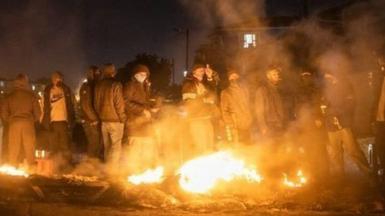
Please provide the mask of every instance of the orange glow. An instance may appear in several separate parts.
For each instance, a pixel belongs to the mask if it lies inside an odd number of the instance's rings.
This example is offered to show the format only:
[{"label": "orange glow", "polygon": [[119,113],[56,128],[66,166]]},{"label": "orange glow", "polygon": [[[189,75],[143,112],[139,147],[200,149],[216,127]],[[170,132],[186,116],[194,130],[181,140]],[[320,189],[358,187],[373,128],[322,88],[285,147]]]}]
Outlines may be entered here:
[{"label": "orange glow", "polygon": [[146,184],[151,184],[160,183],[163,181],[164,175],[164,168],[160,166],[154,169],[149,169],[144,172],[140,174],[134,175],[129,176],[127,180],[131,183],[135,185]]},{"label": "orange glow", "polygon": [[303,186],[307,183],[307,179],[303,174],[302,170],[298,170],[295,180],[289,180],[286,174],[284,172],[284,179],[283,184],[286,186],[293,188],[298,188]]},{"label": "orange glow", "polygon": [[19,176],[28,177],[29,175],[26,171],[22,169],[18,169],[12,166],[8,165],[3,165],[1,166],[0,167],[0,173],[3,174],[13,176]]},{"label": "orange glow", "polygon": [[205,156],[199,157],[187,162],[179,169],[178,173],[180,176],[179,183],[182,189],[188,192],[195,193],[206,193],[213,189],[219,181],[224,181],[229,182],[235,179],[244,179],[251,182],[256,182],[258,183],[262,181],[262,177],[258,174],[256,170],[252,168],[246,167],[244,161],[236,158],[229,152],[223,151],[215,153]]}]

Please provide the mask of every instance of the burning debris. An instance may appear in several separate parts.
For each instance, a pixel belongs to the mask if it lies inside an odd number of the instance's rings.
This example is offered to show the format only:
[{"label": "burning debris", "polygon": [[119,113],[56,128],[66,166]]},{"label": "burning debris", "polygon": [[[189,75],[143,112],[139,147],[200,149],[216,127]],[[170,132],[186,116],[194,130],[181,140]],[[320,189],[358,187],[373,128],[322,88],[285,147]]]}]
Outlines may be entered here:
[{"label": "burning debris", "polygon": [[28,177],[29,175],[26,170],[18,168],[8,165],[3,165],[1,166],[0,167],[0,174],[13,176]]},{"label": "burning debris", "polygon": [[254,168],[246,167],[244,161],[236,158],[230,152],[222,151],[205,156],[199,157],[188,162],[183,165],[179,170],[180,178],[179,183],[182,188],[186,191],[193,193],[206,193],[213,189],[219,181],[229,182],[235,179],[240,178],[246,179],[247,181],[254,182],[258,183],[262,181],[262,178],[257,172]]},{"label": "burning debris", "polygon": [[307,179],[303,174],[302,170],[298,170],[295,177],[297,177],[293,180],[291,180],[289,179],[287,174],[286,173],[282,174],[284,175],[284,179],[283,184],[289,187],[294,188],[298,188],[303,186],[307,183]]},{"label": "burning debris", "polygon": [[142,173],[143,174],[133,175],[129,176],[127,180],[131,183],[135,185],[146,184],[151,184],[160,183],[163,181],[164,177],[164,168],[160,166],[154,169],[149,169]]}]

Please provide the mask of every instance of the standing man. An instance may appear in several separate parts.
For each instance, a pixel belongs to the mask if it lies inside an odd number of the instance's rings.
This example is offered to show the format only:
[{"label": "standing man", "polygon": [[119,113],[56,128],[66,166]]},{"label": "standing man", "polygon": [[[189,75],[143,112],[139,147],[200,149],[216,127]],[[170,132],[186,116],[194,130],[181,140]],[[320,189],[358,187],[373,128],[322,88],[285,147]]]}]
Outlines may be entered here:
[{"label": "standing man", "polygon": [[1,114],[4,121],[8,123],[9,127],[8,132],[8,162],[14,166],[18,166],[20,162],[18,159],[23,151],[25,158],[30,167],[34,165],[34,151],[36,139],[35,132],[35,123],[39,121],[41,112],[38,100],[30,88],[28,77],[24,74],[18,74],[14,82],[14,88],[10,94],[3,101]]},{"label": "standing man", "polygon": [[211,89],[215,89],[216,83],[213,72],[211,69],[202,65],[198,64],[194,66],[191,74],[187,76],[182,86],[182,97],[184,106],[186,111],[187,123],[187,130],[191,138],[191,148],[187,148],[192,155],[199,155],[214,150],[214,130],[212,122],[213,112],[213,108],[215,108],[215,94]]},{"label": "standing man", "polygon": [[95,106],[95,110],[101,122],[101,127],[104,146],[104,158],[106,162],[112,165],[117,165],[121,158],[122,141],[124,128],[124,124],[126,120],[125,108],[123,96],[122,91],[122,84],[115,79],[116,72],[114,64],[109,63],[104,65],[103,72],[103,79],[96,84],[95,91],[95,97],[94,102]]},{"label": "standing man", "polygon": [[252,116],[250,108],[250,99],[248,90],[239,82],[240,77],[239,73],[235,70],[232,69],[227,72],[229,82],[229,86],[221,92],[220,105],[223,120],[225,124],[226,133],[228,141],[239,142],[246,144],[250,143]]},{"label": "standing man", "polygon": [[139,64],[140,65],[135,66],[132,72],[132,78],[124,87],[124,95],[127,118],[126,129],[129,152],[127,159],[132,172],[141,172],[145,169],[147,169],[155,165],[158,151],[156,144],[153,139],[153,133],[151,125],[152,123],[153,115],[158,112],[158,109],[152,108],[150,102],[150,84],[149,79],[150,72],[147,66]]},{"label": "standing man", "polygon": [[259,87],[257,88],[255,98],[255,112],[257,125],[260,132],[263,137],[270,138],[282,135],[284,131],[285,122],[284,121],[284,115],[283,104],[281,96],[278,90],[278,85],[280,81],[280,69],[276,67],[272,66],[265,71],[265,78]]},{"label": "standing man", "polygon": [[90,66],[87,71],[87,82],[83,83],[80,89],[80,103],[82,123],[88,143],[87,147],[87,151],[88,157],[98,159],[100,158],[101,154],[102,147],[99,121],[98,117],[94,108],[94,94],[96,82],[99,80],[101,75],[98,66]]},{"label": "standing man", "polygon": [[344,161],[343,154],[344,149],[363,173],[369,175],[370,171],[369,164],[355,139],[351,129],[353,125],[355,102],[355,97],[352,85],[348,79],[340,74],[327,72],[323,74],[326,81],[324,96],[325,102],[323,107],[327,107],[324,109],[326,126],[328,132],[329,142],[328,150],[330,161],[330,170],[332,175],[343,176],[344,174]]},{"label": "standing man", "polygon": [[45,128],[50,131],[51,137],[50,142],[51,152],[56,156],[63,157],[64,161],[63,168],[71,159],[71,153],[70,149],[71,143],[71,133],[75,122],[74,101],[74,96],[72,92],[68,86],[64,84],[63,80],[63,76],[61,72],[55,71],[51,77],[51,84],[46,87],[44,91],[44,99],[43,116],[42,123]]}]

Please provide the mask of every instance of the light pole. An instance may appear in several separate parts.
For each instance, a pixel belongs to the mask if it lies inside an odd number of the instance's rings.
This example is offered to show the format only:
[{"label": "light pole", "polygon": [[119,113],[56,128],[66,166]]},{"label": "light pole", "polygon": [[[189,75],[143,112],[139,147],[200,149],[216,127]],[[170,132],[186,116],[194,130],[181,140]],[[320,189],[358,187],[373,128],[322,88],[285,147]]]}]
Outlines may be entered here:
[{"label": "light pole", "polygon": [[189,37],[190,32],[189,28],[174,28],[174,31],[178,33],[184,33],[185,35],[185,71],[188,71],[189,67],[189,39],[190,35]]}]

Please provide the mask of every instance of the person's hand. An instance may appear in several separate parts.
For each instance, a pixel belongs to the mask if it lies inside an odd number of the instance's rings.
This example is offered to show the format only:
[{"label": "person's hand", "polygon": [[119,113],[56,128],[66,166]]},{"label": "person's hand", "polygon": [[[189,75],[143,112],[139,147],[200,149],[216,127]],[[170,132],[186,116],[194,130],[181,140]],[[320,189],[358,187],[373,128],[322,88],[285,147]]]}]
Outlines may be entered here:
[{"label": "person's hand", "polygon": [[211,80],[213,77],[214,72],[213,71],[211,68],[207,67],[205,70],[205,74],[206,74],[208,80]]},{"label": "person's hand", "polygon": [[98,121],[95,121],[90,123],[91,126],[95,126],[98,125]]},{"label": "person's hand", "polygon": [[145,118],[150,119],[151,117],[151,112],[149,110],[145,109],[144,111],[143,109],[143,113],[145,117]]}]

